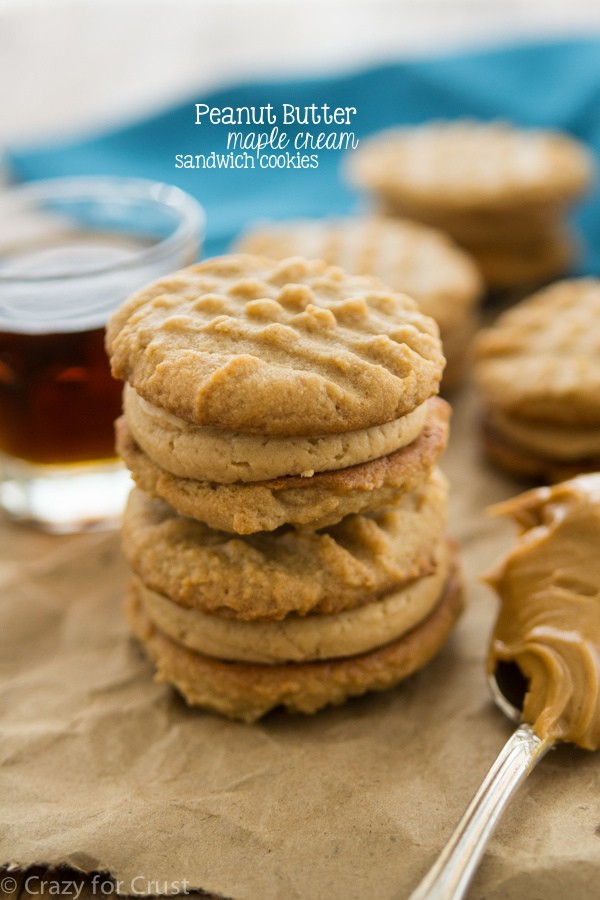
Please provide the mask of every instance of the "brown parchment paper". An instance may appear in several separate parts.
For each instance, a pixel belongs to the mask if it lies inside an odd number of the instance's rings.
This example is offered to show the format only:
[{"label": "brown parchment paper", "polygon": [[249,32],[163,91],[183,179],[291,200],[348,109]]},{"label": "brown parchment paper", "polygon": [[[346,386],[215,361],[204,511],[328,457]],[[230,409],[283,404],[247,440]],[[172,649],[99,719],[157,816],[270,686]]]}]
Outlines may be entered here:
[{"label": "brown parchment paper", "polygon": [[[512,728],[490,703],[482,665],[496,602],[477,577],[513,540],[510,524],[485,517],[484,506],[518,492],[523,486],[485,469],[477,454],[475,402],[465,393],[455,399],[452,442],[443,466],[453,482],[451,531],[461,544],[469,608],[449,645],[431,665],[392,692],[365,697],[310,718],[275,714],[256,726],[237,724],[187,708],[169,688],[152,684],[150,667],[127,635],[120,609],[125,568],[116,534],[50,537],[4,523],[0,526],[1,810],[0,864],[63,863],[86,870],[110,871],[122,893],[151,893],[200,888],[234,899],[406,898],[433,861]],[[499,826],[470,891],[470,898],[546,900],[597,897],[600,880],[600,755],[563,747],[551,753],[520,790]]]}]

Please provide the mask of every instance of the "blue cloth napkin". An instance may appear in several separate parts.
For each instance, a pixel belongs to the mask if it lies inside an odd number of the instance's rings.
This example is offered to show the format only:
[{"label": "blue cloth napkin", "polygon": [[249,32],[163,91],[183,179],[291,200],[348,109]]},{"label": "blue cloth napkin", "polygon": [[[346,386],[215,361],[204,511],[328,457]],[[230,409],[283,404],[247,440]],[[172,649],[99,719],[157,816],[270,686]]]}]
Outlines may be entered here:
[{"label": "blue cloth napkin", "polygon": [[[272,104],[277,111],[285,103],[301,106],[326,103],[333,107],[356,106],[357,113],[349,127],[336,126],[334,130],[352,130],[360,137],[394,124],[417,123],[433,118],[475,117],[481,119],[504,118],[523,126],[552,127],[568,131],[586,143],[600,160],[600,39],[517,46],[382,66],[364,71],[332,77],[281,82],[257,82],[238,85],[206,95],[197,95],[178,107],[110,133],[54,146],[12,149],[8,157],[16,178],[25,179],[81,174],[125,175],[157,179],[176,184],[198,198],[207,212],[207,231],[203,255],[222,253],[243,226],[251,220],[342,214],[358,208],[362,200],[343,180],[341,152],[321,151],[318,169],[183,169],[174,167],[176,153],[207,154],[215,148],[222,151],[228,130],[247,130],[220,125],[195,125],[195,102],[221,108]],[[588,248],[579,270],[581,274],[600,274],[600,192],[596,189],[576,214]],[[291,134],[304,129],[298,126],[284,129]]]}]

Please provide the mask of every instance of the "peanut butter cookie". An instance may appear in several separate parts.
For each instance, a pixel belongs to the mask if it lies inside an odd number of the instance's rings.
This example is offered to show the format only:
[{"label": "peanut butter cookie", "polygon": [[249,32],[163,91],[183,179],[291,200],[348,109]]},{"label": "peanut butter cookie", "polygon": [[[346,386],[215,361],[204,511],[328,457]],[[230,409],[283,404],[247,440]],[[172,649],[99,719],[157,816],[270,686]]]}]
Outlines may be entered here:
[{"label": "peanut butter cookie", "polygon": [[361,142],[361,147],[351,155],[348,170],[352,182],[373,194],[377,208],[389,215],[413,218],[444,230],[473,256],[488,287],[495,290],[525,289],[566,273],[573,263],[579,244],[565,218],[570,207],[591,184],[593,173],[592,157],[580,142],[561,132],[518,128],[502,122],[453,121],[435,122],[410,128],[390,129]]},{"label": "peanut butter cookie", "polygon": [[191,650],[169,637],[154,624],[146,612],[135,585],[131,584],[127,597],[126,610],[131,629],[157,667],[156,680],[174,685],[190,705],[195,705],[251,723],[274,708],[282,706],[291,711],[312,713],[329,704],[337,704],[371,690],[383,690],[394,686],[430,661],[445,643],[462,609],[462,590],[455,568],[448,578],[439,601],[428,616],[411,630],[397,639],[366,653],[330,660],[265,665],[225,661]]},{"label": "peanut butter cookie", "polygon": [[137,443],[124,416],[117,421],[117,451],[131,471],[138,486],[151,495],[165,500],[182,514],[199,520],[216,529],[241,534],[273,530],[285,524],[316,530],[337,523],[346,515],[382,510],[396,503],[402,494],[412,490],[426,479],[447,444],[449,407],[441,398],[431,398],[427,403],[428,411],[424,426],[415,439],[405,447],[367,462],[331,471],[316,472],[311,475],[290,475],[268,480],[227,484],[177,476],[157,464]]},{"label": "peanut butter cookie", "polygon": [[253,256],[236,255],[210,260],[160,280],[139,291],[114,314],[107,328],[107,346],[115,376],[127,381],[149,403],[193,424],[249,434],[306,436],[350,432],[382,425],[410,413],[438,390],[444,363],[436,322],[420,313],[414,300],[391,291],[375,279],[349,275],[322,262],[298,259],[276,262]]},{"label": "peanut butter cookie", "polygon": [[243,620],[278,620],[290,614],[332,613],[360,606],[431,570],[434,548],[446,530],[447,481],[436,468],[425,483],[402,496],[395,507],[375,514],[346,516],[340,523],[318,532],[299,531],[287,526],[273,532],[239,536],[217,531],[196,520],[180,516],[164,502],[150,498],[137,488],[132,493],[125,513],[122,532],[123,549],[131,567],[147,587],[184,606]]},{"label": "peanut butter cookie", "polygon": [[406,215],[421,208],[447,213],[458,213],[524,207],[529,211],[539,207],[546,210],[581,195],[591,182],[593,168],[590,155],[578,141],[560,132],[537,129],[521,129],[504,122],[483,122],[461,120],[450,122],[438,121],[415,127],[390,129],[361,142],[360,148],[350,156],[349,173],[355,183],[393,201]]},{"label": "peanut butter cookie", "polygon": [[558,478],[595,467],[600,460],[600,280],[589,278],[563,281],[537,293],[500,316],[495,325],[481,332],[474,346],[474,375],[484,403],[485,445],[491,458],[509,470],[536,477]]}]

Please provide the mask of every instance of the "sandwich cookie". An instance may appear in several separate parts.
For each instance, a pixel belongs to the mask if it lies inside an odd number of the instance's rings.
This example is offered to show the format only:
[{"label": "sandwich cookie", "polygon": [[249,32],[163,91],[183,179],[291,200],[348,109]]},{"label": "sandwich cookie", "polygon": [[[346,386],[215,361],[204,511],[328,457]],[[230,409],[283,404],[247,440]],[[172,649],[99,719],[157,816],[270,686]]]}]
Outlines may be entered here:
[{"label": "sandwich cookie", "polygon": [[[124,393],[124,415],[117,427],[118,448],[141,488],[173,504],[175,508],[214,527],[242,534],[272,530],[286,523],[313,529],[335,523],[350,514],[388,506],[425,479],[446,445],[448,408],[436,395],[444,364],[436,324],[417,310],[415,302],[370,278],[350,276],[321,262],[296,259],[276,263],[259,257],[238,256],[201,264],[140,292],[112,319],[107,335],[115,373],[128,378]],[[223,406],[225,427],[203,404]],[[257,433],[251,411],[264,425]],[[248,384],[239,367],[254,373]]]},{"label": "sandwich cookie", "polygon": [[563,281],[541,291],[501,315],[494,325],[480,333],[474,347],[474,373],[484,406],[483,448],[490,459],[516,475],[543,481],[559,481],[578,473],[600,469],[600,280],[589,278]]},{"label": "sandwich cookie", "polygon": [[[223,455],[190,455],[202,465],[208,462],[218,468],[209,478],[205,467],[201,474],[204,478],[173,474],[168,467],[175,468],[167,458],[162,466],[153,460],[162,456],[160,450],[153,454],[150,446],[147,453],[133,436],[135,413],[129,418],[123,416],[116,423],[117,451],[131,471],[138,486],[153,496],[163,499],[184,515],[193,517],[216,529],[242,534],[273,530],[285,524],[314,529],[337,523],[347,515],[385,509],[399,501],[402,495],[423,482],[446,447],[450,406],[438,397],[429,399],[422,407],[426,415],[421,427],[421,416],[417,420],[420,430],[410,429],[398,449],[346,467],[264,478],[254,481],[221,482],[213,478],[227,478],[229,473],[223,465]],[[257,455],[261,469],[258,475],[264,475],[265,456]],[[321,464],[327,466],[333,458],[322,453]],[[279,472],[290,468],[283,454]],[[148,443],[154,446],[159,429]],[[313,457],[306,464],[314,463],[315,448],[312,444]],[[245,473],[252,470],[249,462]]]},{"label": "sandwich cookie", "polygon": [[[277,705],[312,712],[321,706],[379,686],[390,686],[426,661],[444,641],[461,607],[454,552],[444,537],[448,483],[436,469],[423,487],[405,495],[396,509],[368,516],[349,516],[336,526],[317,532],[300,532],[290,528],[244,538],[216,531],[196,521],[179,516],[166,504],[134,490],[123,521],[123,545],[133,573],[128,590],[127,610],[134,629],[161,673],[190,701],[250,721]],[[225,685],[236,684],[230,696]],[[327,676],[319,688],[319,675]]]},{"label": "sandwich cookie", "polygon": [[361,147],[349,157],[348,177],[358,187],[371,193],[377,205],[388,215],[413,218],[446,231],[475,258],[490,289],[516,288],[562,275],[573,262],[576,243],[564,219],[571,205],[589,189],[593,174],[592,157],[578,140],[559,132],[537,129],[519,129],[504,122],[451,121],[434,122],[419,126],[390,129],[361,142]]}]

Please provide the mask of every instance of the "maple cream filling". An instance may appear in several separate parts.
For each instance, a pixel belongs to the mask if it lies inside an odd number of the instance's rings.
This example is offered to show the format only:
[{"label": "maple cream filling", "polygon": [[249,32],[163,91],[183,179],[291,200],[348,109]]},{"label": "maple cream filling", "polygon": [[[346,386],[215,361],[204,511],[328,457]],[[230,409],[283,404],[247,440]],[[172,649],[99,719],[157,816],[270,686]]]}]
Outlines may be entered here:
[{"label": "maple cream filling", "polygon": [[398,639],[424,620],[434,608],[443,592],[450,568],[450,551],[446,542],[442,541],[437,550],[437,564],[433,573],[409,583],[401,589],[358,608],[335,614],[299,616],[291,616],[279,621],[243,621],[226,618],[183,607],[147,587],[135,576],[136,585],[147,615],[159,629],[174,640],[190,649],[215,658],[233,661],[268,664],[340,658],[364,653]]},{"label": "maple cream filling", "polygon": [[578,477],[554,486],[535,489],[497,506],[491,511],[514,518],[522,532],[516,545],[486,578],[500,596],[501,606],[489,649],[488,672],[494,674],[500,662],[514,664],[521,672],[527,684],[523,707],[523,719],[531,724],[542,739],[570,741],[586,749],[600,749],[600,473]]},{"label": "maple cream filling", "polygon": [[489,414],[489,422],[498,433],[512,442],[531,452],[550,459],[569,461],[600,455],[600,426],[587,426],[559,425],[521,420],[502,412],[494,411]]},{"label": "maple cream filling", "polygon": [[428,410],[427,401],[408,414],[391,422],[363,430],[336,435],[324,435],[309,437],[255,435],[232,432],[208,426],[196,426],[146,401],[129,384],[124,389],[124,408],[129,427],[137,443],[156,464],[179,477],[222,483],[261,481],[288,475],[311,475],[316,472],[340,469],[366,462],[386,455],[412,443],[424,428]]}]

